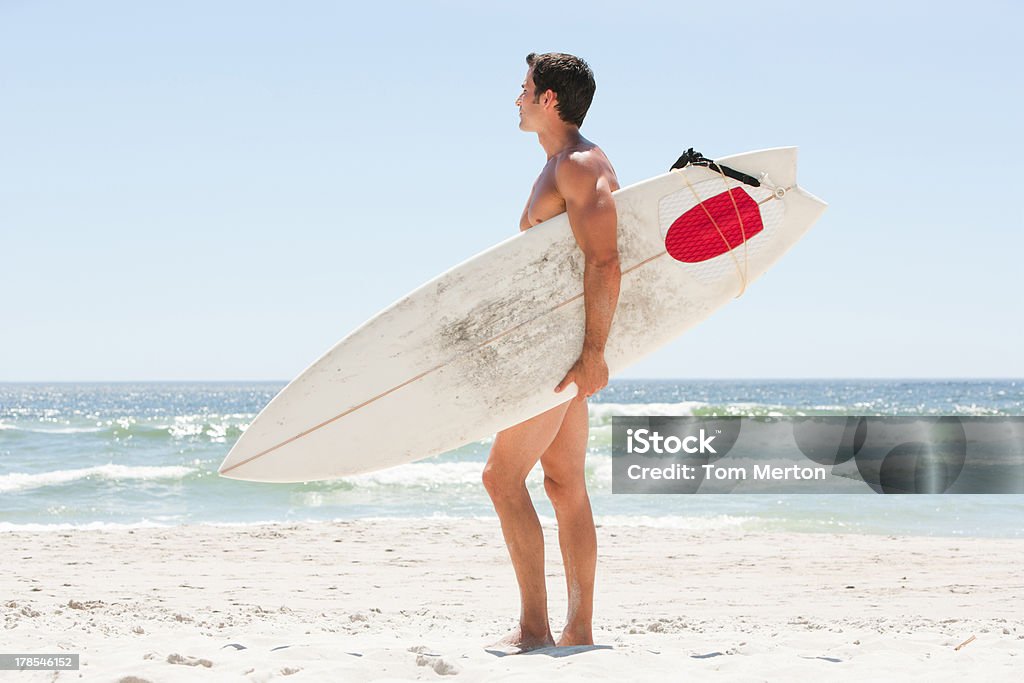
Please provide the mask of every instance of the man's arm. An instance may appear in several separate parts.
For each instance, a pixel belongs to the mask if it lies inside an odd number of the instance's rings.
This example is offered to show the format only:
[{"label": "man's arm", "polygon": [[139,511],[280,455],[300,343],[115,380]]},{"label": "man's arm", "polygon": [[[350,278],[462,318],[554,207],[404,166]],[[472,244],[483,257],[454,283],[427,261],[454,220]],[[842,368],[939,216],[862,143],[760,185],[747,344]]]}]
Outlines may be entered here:
[{"label": "man's arm", "polygon": [[556,187],[565,201],[571,229],[585,259],[584,276],[585,335],[580,357],[555,389],[559,393],[571,382],[575,382],[578,389],[577,399],[587,398],[608,383],[608,369],[604,357],[605,345],[618,299],[621,275],[617,246],[617,215],[609,181],[600,165],[593,159],[587,159],[585,155],[573,155],[557,163],[555,174]]}]

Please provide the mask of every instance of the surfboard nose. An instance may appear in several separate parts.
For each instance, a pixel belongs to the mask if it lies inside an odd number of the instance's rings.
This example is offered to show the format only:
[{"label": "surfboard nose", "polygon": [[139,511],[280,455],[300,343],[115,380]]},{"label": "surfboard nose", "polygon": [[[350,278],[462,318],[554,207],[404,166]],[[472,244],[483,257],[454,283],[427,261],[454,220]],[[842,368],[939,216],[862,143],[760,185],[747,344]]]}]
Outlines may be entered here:
[{"label": "surfboard nose", "polygon": [[232,479],[245,480],[245,478],[240,476],[238,470],[245,458],[243,454],[247,449],[245,444],[246,440],[246,435],[244,431],[231,448],[221,463],[218,468],[218,474],[223,477]]}]

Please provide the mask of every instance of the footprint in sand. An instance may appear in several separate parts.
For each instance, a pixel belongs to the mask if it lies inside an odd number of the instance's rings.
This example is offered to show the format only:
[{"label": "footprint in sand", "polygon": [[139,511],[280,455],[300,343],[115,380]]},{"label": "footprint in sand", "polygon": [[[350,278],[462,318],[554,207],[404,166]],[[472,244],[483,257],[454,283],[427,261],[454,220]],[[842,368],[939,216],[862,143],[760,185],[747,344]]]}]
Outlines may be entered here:
[{"label": "footprint in sand", "polygon": [[171,664],[177,664],[191,666],[202,666],[208,668],[212,668],[213,664],[210,660],[183,656],[177,653],[173,653],[168,656],[166,661]]},{"label": "footprint in sand", "polygon": [[439,653],[432,652],[425,646],[420,645],[407,648],[407,651],[417,655],[416,660],[416,665],[431,668],[439,675],[456,675],[460,673],[459,667],[443,658]]},{"label": "footprint in sand", "polygon": [[438,675],[456,675],[460,673],[460,669],[454,664],[439,656],[433,655],[418,654],[416,661],[417,666],[431,667]]}]

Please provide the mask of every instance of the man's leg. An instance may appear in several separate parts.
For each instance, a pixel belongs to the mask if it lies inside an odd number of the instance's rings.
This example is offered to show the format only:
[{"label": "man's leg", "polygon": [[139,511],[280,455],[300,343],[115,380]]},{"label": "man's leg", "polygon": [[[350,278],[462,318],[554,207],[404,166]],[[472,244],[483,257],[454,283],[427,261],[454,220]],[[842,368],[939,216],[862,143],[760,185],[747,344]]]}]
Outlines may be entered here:
[{"label": "man's leg", "polygon": [[596,533],[589,499],[586,488],[584,467],[588,437],[588,408],[586,400],[572,400],[556,437],[542,456],[541,462],[545,475],[545,489],[556,513],[561,551],[565,568],[568,597],[568,606],[566,624],[557,642],[558,646],[593,645],[592,627],[593,601],[597,551]]},{"label": "man's leg", "polygon": [[541,527],[525,483],[526,477],[557,434],[569,404],[565,403],[497,434],[483,473],[483,481],[499,517],[504,537],[518,581],[521,601],[521,612],[518,632],[514,632],[499,643],[522,651],[554,645],[548,621],[544,565],[544,545]]}]

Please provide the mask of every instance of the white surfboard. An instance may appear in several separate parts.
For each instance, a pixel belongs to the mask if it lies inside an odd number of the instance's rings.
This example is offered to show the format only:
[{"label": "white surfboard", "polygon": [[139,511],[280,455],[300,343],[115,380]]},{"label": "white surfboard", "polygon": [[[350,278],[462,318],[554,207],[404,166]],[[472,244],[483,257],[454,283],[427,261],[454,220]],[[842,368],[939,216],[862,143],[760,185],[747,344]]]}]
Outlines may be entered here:
[{"label": "white surfboard", "polygon": [[[488,436],[564,402],[576,394],[574,384],[558,395],[553,389],[580,354],[584,330],[583,259],[564,213],[494,246],[433,279],[373,317],[334,346],[282,390],[244,431],[220,467],[221,476],[251,481],[298,482],[335,478],[386,468],[435,455]],[[760,180],[760,188],[734,180],[704,166],[689,166],[616,191],[621,278],[619,301],[606,347],[606,360],[613,375],[705,319],[773,265],[812,226],[827,205],[796,185],[796,148],[776,148],[723,158],[715,161]]]}]

